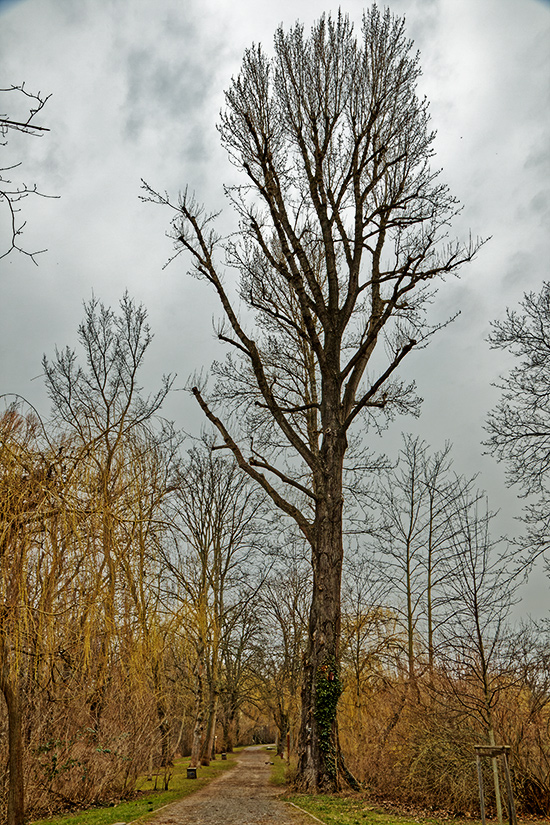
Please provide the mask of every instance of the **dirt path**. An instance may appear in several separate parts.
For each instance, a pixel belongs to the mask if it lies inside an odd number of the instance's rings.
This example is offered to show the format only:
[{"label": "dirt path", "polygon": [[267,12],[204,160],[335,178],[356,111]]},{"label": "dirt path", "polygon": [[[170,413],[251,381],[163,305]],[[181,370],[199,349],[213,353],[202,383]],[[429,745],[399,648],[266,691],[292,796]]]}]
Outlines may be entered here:
[{"label": "dirt path", "polygon": [[240,756],[236,767],[221,776],[191,796],[171,804],[146,821],[148,825],[263,825],[267,823],[274,825],[313,825],[314,819],[297,811],[277,798],[283,790],[270,784],[270,756],[262,747],[245,749]]}]

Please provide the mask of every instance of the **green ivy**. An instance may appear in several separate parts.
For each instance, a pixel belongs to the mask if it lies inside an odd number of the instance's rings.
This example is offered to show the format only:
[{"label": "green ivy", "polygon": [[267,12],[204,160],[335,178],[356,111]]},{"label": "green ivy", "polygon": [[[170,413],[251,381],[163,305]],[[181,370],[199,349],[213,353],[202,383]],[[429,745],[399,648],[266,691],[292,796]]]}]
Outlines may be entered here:
[{"label": "green ivy", "polygon": [[331,777],[335,779],[337,771],[336,762],[336,753],[332,733],[333,724],[336,717],[336,712],[338,701],[342,692],[342,686],[334,657],[326,659],[317,671],[315,690],[315,711],[314,715],[318,726],[320,748],[324,756],[327,771]]}]

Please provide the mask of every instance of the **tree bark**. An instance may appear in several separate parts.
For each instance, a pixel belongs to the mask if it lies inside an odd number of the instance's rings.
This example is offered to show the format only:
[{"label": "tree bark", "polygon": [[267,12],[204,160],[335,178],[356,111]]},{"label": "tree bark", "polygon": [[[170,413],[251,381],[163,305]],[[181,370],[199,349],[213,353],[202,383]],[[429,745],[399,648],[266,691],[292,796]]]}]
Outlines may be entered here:
[{"label": "tree bark", "polygon": [[224,746],[223,748],[226,753],[232,753],[233,751],[235,728],[235,723],[237,712],[235,705],[231,702],[231,706],[228,712],[224,715],[223,722],[223,736]]},{"label": "tree bark", "polygon": [[9,672],[8,664],[5,660],[1,672],[1,682],[0,686],[6,702],[8,717],[9,778],[8,795],[7,825],[24,825],[24,769],[21,700],[17,676]]},{"label": "tree bark", "polygon": [[218,698],[218,694],[212,689],[209,705],[209,713],[207,726],[207,730],[203,747],[203,751],[201,759],[201,764],[205,766],[209,765],[210,761],[213,757],[217,716]]},{"label": "tree bark", "polygon": [[191,752],[190,767],[198,767],[200,756],[204,725],[204,694],[202,670],[199,666],[199,671],[197,675],[197,702]]},{"label": "tree bark", "polygon": [[342,689],[339,677],[339,646],[341,619],[341,581],[343,557],[342,527],[343,521],[342,474],[346,441],[345,434],[336,436],[334,429],[326,427],[323,447],[325,472],[315,485],[320,493],[317,500],[312,551],[313,581],[312,599],[309,620],[308,647],[305,660],[302,693],[302,713],[299,746],[298,778],[297,785],[303,792],[333,792],[340,789],[337,717],[337,705]]}]

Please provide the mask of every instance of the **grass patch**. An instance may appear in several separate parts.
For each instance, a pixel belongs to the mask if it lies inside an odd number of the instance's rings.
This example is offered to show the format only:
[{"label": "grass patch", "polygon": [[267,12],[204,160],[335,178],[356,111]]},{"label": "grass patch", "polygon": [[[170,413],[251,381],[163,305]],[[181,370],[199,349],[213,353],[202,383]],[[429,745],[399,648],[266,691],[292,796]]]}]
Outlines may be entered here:
[{"label": "grass patch", "polygon": [[175,760],[169,791],[154,790],[154,782],[141,777],[136,784],[136,790],[141,792],[138,798],[109,807],[95,807],[78,812],[35,821],[32,825],[111,825],[116,822],[123,822],[127,823],[152,813],[159,808],[172,802],[184,798],[202,787],[225,771],[234,766],[236,761],[234,754],[227,754],[227,761],[222,761],[219,757],[207,767],[197,767],[197,780],[187,779],[188,758]]},{"label": "grass patch", "polygon": [[[359,797],[343,797],[328,795],[285,794],[283,798],[315,816],[327,825],[412,825],[412,823],[422,823],[422,825],[480,825],[479,821],[436,817],[390,813],[371,805]],[[518,820],[519,825],[523,822]]]},{"label": "grass patch", "polygon": [[319,818],[325,825],[365,825],[370,822],[374,825],[408,825],[419,820],[391,816],[375,809],[368,807],[364,801],[358,798],[350,798],[327,795],[319,795],[313,796],[301,794],[294,794],[283,797],[288,801]]},{"label": "grass patch", "polygon": [[278,786],[285,786],[287,783],[288,762],[275,753],[274,749],[271,754],[271,760],[273,764],[271,767],[271,775],[270,780],[271,784]]}]

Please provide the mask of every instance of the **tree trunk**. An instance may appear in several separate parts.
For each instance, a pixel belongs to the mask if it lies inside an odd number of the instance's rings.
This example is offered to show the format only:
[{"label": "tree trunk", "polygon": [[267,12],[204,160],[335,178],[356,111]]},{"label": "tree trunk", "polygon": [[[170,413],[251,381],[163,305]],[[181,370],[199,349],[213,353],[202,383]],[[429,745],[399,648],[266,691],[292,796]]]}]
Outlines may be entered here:
[{"label": "tree trunk", "polygon": [[209,706],[209,714],[207,728],[201,761],[201,765],[208,766],[211,759],[216,758],[213,756],[215,744],[215,734],[217,718],[218,694],[212,689]]},{"label": "tree trunk", "polygon": [[164,706],[164,702],[160,702],[157,706],[157,712],[159,723],[159,731],[161,742],[161,765],[163,768],[170,767],[173,763],[173,762],[170,752],[170,732],[171,734],[170,723]]},{"label": "tree trunk", "polygon": [[152,674],[156,700],[157,715],[161,749],[161,767],[165,769],[171,766],[173,762],[170,752],[171,727],[166,708],[165,698],[163,692],[161,669],[161,663],[155,659],[152,669]]},{"label": "tree trunk", "polygon": [[335,792],[340,788],[337,718],[337,705],[342,689],[339,677],[339,645],[341,618],[341,581],[343,554],[342,529],[343,522],[342,471],[346,437],[337,438],[329,434],[324,441],[335,442],[327,446],[324,464],[326,469],[320,484],[316,485],[321,491],[316,504],[314,539],[312,546],[313,590],[309,621],[308,648],[305,660],[302,693],[302,712],[299,742],[299,758],[296,785],[302,792]]},{"label": "tree trunk", "polygon": [[17,676],[10,672],[6,660],[1,673],[1,688],[6,702],[8,718],[9,777],[8,796],[7,825],[24,825],[24,783],[23,760],[22,713],[20,694]]},{"label": "tree trunk", "polygon": [[202,673],[200,666],[197,678],[197,704],[196,708],[195,721],[191,751],[190,767],[198,767],[200,756],[204,724],[204,693]]},{"label": "tree trunk", "polygon": [[[502,805],[501,798],[497,757],[491,757],[492,766],[496,809],[498,825],[503,825]],[[496,743],[495,740],[494,731],[491,721],[488,736],[489,744],[494,747]]]},{"label": "tree trunk", "polygon": [[227,753],[233,753],[233,748],[234,736],[233,736],[235,724],[236,711],[233,706],[229,712],[225,715],[223,725],[224,751]]}]

